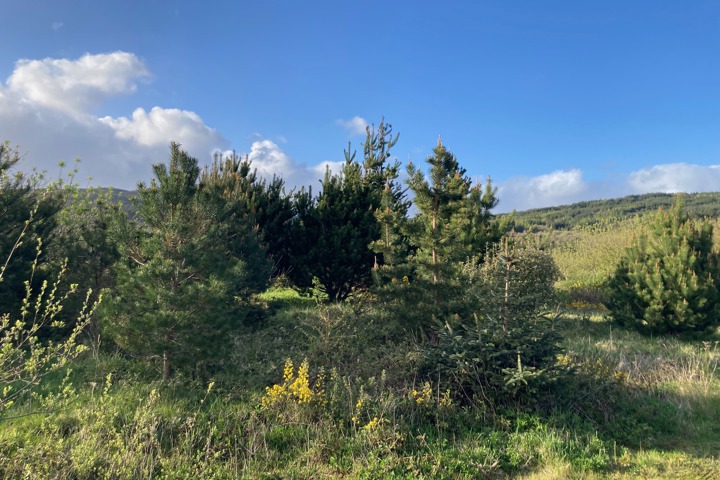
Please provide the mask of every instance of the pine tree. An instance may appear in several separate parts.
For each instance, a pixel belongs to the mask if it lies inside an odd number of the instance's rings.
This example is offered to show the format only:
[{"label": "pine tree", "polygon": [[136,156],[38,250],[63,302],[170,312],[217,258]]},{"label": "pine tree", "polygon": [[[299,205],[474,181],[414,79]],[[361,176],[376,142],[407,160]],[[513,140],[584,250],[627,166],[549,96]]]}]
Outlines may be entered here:
[{"label": "pine tree", "polygon": [[427,160],[429,171],[427,176],[411,162],[407,167],[409,188],[413,193],[418,213],[412,220],[403,222],[402,229],[410,242],[409,254],[406,262],[399,262],[396,266],[377,269],[378,291],[393,315],[407,326],[421,328],[444,321],[448,316],[468,314],[470,306],[463,296],[465,278],[462,272],[462,263],[471,260],[479,262],[487,249],[498,242],[507,231],[508,222],[498,222],[491,211],[497,204],[496,191],[489,180],[483,189],[480,185],[473,186],[454,155],[447,150],[440,138],[433,154]]},{"label": "pine tree", "polygon": [[342,301],[349,297],[355,289],[365,288],[370,285],[373,253],[368,246],[377,235],[377,224],[375,220],[373,204],[369,189],[363,181],[361,168],[355,161],[347,160],[341,173],[334,175],[328,170],[322,184],[322,191],[319,196],[313,214],[312,230],[309,230],[315,239],[310,255],[311,261],[308,266],[312,275],[318,280],[320,288],[328,297],[329,301]]},{"label": "pine tree", "polygon": [[[408,205],[398,181],[399,163],[390,163],[390,149],[397,143],[398,135],[393,136],[392,127],[383,120],[378,127],[368,127],[363,149],[363,159],[362,164],[356,160],[356,154],[349,146],[345,152],[345,161],[341,173],[333,174],[328,170],[322,184],[322,189],[315,202],[303,195],[298,196],[296,230],[303,237],[296,240],[309,248],[295,260],[295,272],[301,264],[307,269],[307,277],[296,274],[297,279],[305,284],[313,277],[317,280],[319,288],[333,301],[347,299],[355,290],[364,290],[371,286],[373,265],[382,264],[408,245],[399,234],[395,221],[406,216]],[[385,239],[381,239],[381,230],[386,234]]]},{"label": "pine tree", "polygon": [[26,293],[25,283],[36,259],[36,251],[39,240],[43,245],[39,265],[33,276],[31,285],[34,291],[47,277],[48,269],[46,252],[53,241],[53,237],[57,223],[57,214],[62,208],[63,200],[60,189],[51,184],[47,185],[41,175],[28,175],[15,170],[21,158],[17,149],[12,149],[7,142],[0,144],[0,269],[4,270],[0,292],[0,311],[17,314]]},{"label": "pine tree", "polygon": [[651,225],[648,235],[642,235],[625,253],[610,284],[611,294],[609,306],[615,320],[623,325],[632,326],[645,333],[677,333],[687,331],[702,331],[716,326],[720,318],[720,295],[717,290],[720,277],[720,264],[718,256],[712,247],[712,225],[706,221],[692,222],[684,211],[680,199],[674,207],[667,211],[660,210]]},{"label": "pine tree", "polygon": [[263,244],[265,223],[269,224],[271,220],[267,212],[270,207],[265,188],[265,181],[259,181],[249,161],[240,159],[233,155],[221,161],[218,157],[208,170],[204,171],[200,177],[199,192],[202,202],[212,206],[218,216],[217,220],[224,226],[225,244],[232,256],[242,262],[244,271],[243,282],[236,284],[234,296],[244,301],[252,295],[264,290],[268,285],[272,272],[272,265],[267,253],[267,249]]},{"label": "pine tree", "polygon": [[[89,299],[93,302],[98,300],[101,290],[114,287],[115,278],[114,265],[120,257],[118,247],[109,230],[111,224],[123,216],[120,204],[113,199],[113,190],[85,189],[81,190],[75,186],[65,186],[64,195],[67,200],[65,205],[57,216],[57,226],[54,232],[54,238],[48,253],[48,259],[55,268],[66,263],[72,266],[65,276],[67,286],[76,284],[92,291]],[[58,317],[65,321],[67,328],[55,330],[55,335],[64,335],[69,333],[78,317],[78,313],[83,306],[83,298],[76,297],[67,300]],[[98,332],[96,323],[91,320],[85,333],[96,336]]]},{"label": "pine tree", "polygon": [[415,289],[423,290],[432,300],[434,308],[430,310],[435,318],[439,318],[447,314],[447,300],[453,296],[453,292],[456,288],[454,281],[457,277],[458,264],[467,258],[468,249],[460,242],[467,219],[461,215],[470,192],[470,181],[454,155],[449,152],[439,140],[432,156],[428,157],[427,162],[430,166],[429,179],[411,162],[408,166],[408,184],[414,195],[414,202],[419,212],[416,221],[417,230],[413,241],[418,249],[411,260],[414,270]]},{"label": "pine tree", "polygon": [[364,145],[364,166],[366,182],[375,198],[376,205],[375,212],[375,217],[378,224],[378,236],[370,245],[371,250],[376,254],[374,261],[374,268],[377,275],[382,267],[392,268],[406,261],[409,250],[409,240],[407,236],[407,216],[410,205],[410,201],[406,199],[406,192],[399,180],[400,162],[388,163],[391,156],[390,150],[398,141],[399,135],[392,136],[392,125],[385,123],[384,118],[376,129],[368,126],[366,139]]},{"label": "pine tree", "polygon": [[311,272],[314,259],[314,250],[320,229],[316,217],[316,199],[313,195],[312,188],[303,187],[292,195],[291,202],[293,217],[287,222],[284,235],[289,239],[284,249],[285,257],[284,263],[286,266],[283,272],[291,282],[293,286],[303,294],[308,294],[313,286],[313,276]]},{"label": "pine tree", "polygon": [[163,379],[167,380],[175,368],[194,370],[202,362],[219,356],[230,339],[228,333],[240,318],[233,302],[238,286],[245,284],[246,269],[227,247],[228,232],[217,203],[205,200],[199,193],[198,180],[200,172],[196,160],[180,149],[179,145],[172,143],[169,163],[153,165],[155,177],[149,186],[139,183],[136,209],[139,226],[123,220],[114,225],[114,233],[119,242],[123,258],[117,265],[117,285],[106,302],[103,326],[120,346],[137,355],[162,362]]},{"label": "pine tree", "polygon": [[498,244],[512,226],[512,216],[507,216],[498,221],[492,211],[499,203],[497,196],[497,188],[493,186],[491,178],[489,176],[484,186],[477,182],[471,189],[464,206],[465,210],[463,214],[465,223],[462,231],[463,237],[461,242],[466,248],[466,255],[481,260],[484,256],[486,251],[494,245]]}]

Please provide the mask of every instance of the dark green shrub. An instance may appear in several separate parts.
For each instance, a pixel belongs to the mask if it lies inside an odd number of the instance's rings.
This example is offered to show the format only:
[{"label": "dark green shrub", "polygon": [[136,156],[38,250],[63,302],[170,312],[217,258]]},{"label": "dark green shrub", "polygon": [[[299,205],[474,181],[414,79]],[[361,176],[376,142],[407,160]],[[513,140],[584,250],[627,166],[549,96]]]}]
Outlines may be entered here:
[{"label": "dark green shrub", "polygon": [[615,320],[622,325],[633,327],[644,333],[677,333],[689,331],[704,331],[716,326],[720,317],[720,296],[718,292],[719,259],[712,247],[712,225],[706,221],[691,221],[679,202],[668,211],[659,210],[649,230],[649,234],[641,234],[635,243],[627,249],[610,283],[611,297],[608,305]]},{"label": "dark green shrub", "polygon": [[506,241],[501,247],[489,252],[482,264],[466,263],[463,273],[467,280],[466,300],[473,313],[464,319],[457,316],[436,331],[438,341],[427,347],[428,368],[440,375],[441,380],[446,381],[454,392],[467,400],[498,404],[510,400],[519,403],[536,400],[541,386],[553,381],[556,377],[556,357],[561,351],[559,334],[555,331],[553,316],[540,314],[544,308],[552,306],[555,299],[553,285],[557,277],[557,270],[550,254],[533,245],[512,245]]}]

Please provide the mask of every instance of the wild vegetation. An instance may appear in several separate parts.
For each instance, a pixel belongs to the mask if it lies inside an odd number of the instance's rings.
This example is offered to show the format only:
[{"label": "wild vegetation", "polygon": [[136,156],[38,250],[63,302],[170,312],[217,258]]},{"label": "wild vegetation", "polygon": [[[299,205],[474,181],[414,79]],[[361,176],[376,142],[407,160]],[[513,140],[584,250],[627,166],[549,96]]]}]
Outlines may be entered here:
[{"label": "wild vegetation", "polygon": [[[580,227],[586,227],[611,222],[618,222],[633,216],[641,216],[654,213],[660,208],[669,209],[675,202],[675,195],[664,193],[650,193],[641,195],[632,195],[619,198],[580,202],[570,205],[534,209],[514,213],[513,217],[518,231],[525,231],[570,230]],[[692,218],[717,218],[720,214],[720,193],[716,192],[684,194],[685,209]]]},{"label": "wild vegetation", "polygon": [[[177,145],[171,145],[169,160],[153,166],[154,180],[139,186],[130,211],[113,200],[113,193],[77,190],[71,177],[57,184],[20,172],[19,155],[6,144],[1,148],[0,257],[7,260],[0,275],[0,474],[2,478],[713,478],[720,474],[720,383],[717,314],[716,230],[712,221],[688,220],[680,204],[649,219],[634,217],[579,228],[560,236],[512,233],[513,219],[494,216],[497,199],[492,184],[473,185],[456,157],[440,142],[424,166],[409,165],[406,186],[390,151],[399,138],[385,121],[368,129],[360,160],[349,146],[341,173],[327,172],[321,192],[285,190],[283,179],[257,179],[250,163],[235,156],[218,160],[204,170]],[[666,309],[640,302],[650,287]],[[632,328],[643,320],[659,328]],[[410,217],[409,189],[417,212]]]}]

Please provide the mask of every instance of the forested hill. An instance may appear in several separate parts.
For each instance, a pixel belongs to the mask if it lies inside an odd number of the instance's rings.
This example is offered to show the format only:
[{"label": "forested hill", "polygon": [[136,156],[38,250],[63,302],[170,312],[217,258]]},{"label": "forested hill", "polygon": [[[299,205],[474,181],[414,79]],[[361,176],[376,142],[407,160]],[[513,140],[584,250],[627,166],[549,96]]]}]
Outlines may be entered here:
[{"label": "forested hill", "polygon": [[[581,202],[569,205],[536,209],[519,212],[515,212],[514,217],[517,231],[531,230],[536,231],[549,229],[562,230],[567,230],[580,226],[589,225],[604,221],[612,221],[656,211],[661,207],[666,208],[672,205],[675,201],[677,194],[653,193],[652,194],[634,195],[612,199]],[[688,213],[694,217],[720,217],[720,192],[705,193],[681,194]]]}]

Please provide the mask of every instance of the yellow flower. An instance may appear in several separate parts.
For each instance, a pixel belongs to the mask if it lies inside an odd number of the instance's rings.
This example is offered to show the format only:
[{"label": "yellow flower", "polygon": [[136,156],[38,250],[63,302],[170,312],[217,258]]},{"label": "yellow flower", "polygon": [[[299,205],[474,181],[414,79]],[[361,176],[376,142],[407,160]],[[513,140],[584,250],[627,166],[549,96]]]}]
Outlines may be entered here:
[{"label": "yellow flower", "polygon": [[371,431],[377,428],[379,424],[379,420],[378,417],[375,417],[367,423],[363,428],[364,431]]},{"label": "yellow flower", "polygon": [[285,383],[290,383],[292,380],[294,376],[294,366],[292,360],[288,359],[287,358],[284,368],[283,379]]},{"label": "yellow flower", "polygon": [[283,374],[283,382],[266,388],[266,394],[261,400],[261,406],[265,408],[272,406],[275,402],[280,402],[286,399],[298,404],[307,404],[313,402],[324,406],[326,402],[324,398],[325,394],[323,387],[324,379],[324,375],[321,373],[316,381],[313,389],[310,384],[309,375],[309,365],[307,359],[302,362],[297,371],[296,376],[293,363],[289,358],[285,364]]},{"label": "yellow flower", "polygon": [[450,390],[449,389],[444,393],[443,393],[440,399],[439,405],[447,408],[452,406],[452,399],[450,394]]},{"label": "yellow flower", "polygon": [[430,400],[432,396],[432,390],[431,386],[429,382],[425,382],[422,386],[421,391],[413,390],[412,394],[417,404],[427,404]]}]

